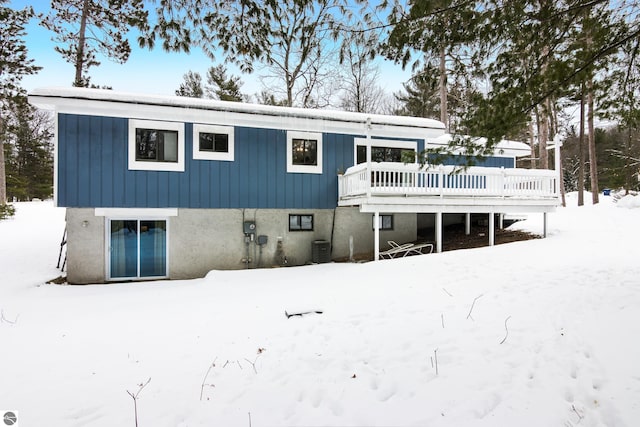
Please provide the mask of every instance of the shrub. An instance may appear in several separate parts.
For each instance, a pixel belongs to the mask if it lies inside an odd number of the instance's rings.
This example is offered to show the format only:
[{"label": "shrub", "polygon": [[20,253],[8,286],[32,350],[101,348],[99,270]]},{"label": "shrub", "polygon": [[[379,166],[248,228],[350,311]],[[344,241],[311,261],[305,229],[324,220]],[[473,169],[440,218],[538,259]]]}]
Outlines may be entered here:
[{"label": "shrub", "polygon": [[0,204],[0,220],[3,220],[14,216],[15,214],[15,209],[13,205],[9,204]]}]

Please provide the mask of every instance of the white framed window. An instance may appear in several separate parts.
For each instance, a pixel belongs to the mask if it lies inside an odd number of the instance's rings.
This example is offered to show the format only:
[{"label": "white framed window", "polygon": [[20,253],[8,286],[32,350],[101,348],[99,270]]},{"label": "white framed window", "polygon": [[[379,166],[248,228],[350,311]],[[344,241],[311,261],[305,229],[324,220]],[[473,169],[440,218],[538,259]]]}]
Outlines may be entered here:
[{"label": "white framed window", "polygon": [[199,160],[209,160],[230,161],[234,161],[234,128],[230,126],[209,125],[201,124],[193,124],[193,158]]},{"label": "white framed window", "polygon": [[117,217],[113,218],[105,217],[106,224],[105,228],[106,234],[106,267],[107,279],[111,281],[145,279],[156,279],[168,277],[169,259],[169,222],[168,218],[157,218]]},{"label": "white framed window", "polygon": [[[370,139],[371,149],[371,162],[394,162],[403,163],[405,156],[414,158],[417,151],[417,141],[404,141],[376,139]],[[367,140],[362,138],[355,138],[354,149],[355,164],[366,163],[367,153]]]},{"label": "white framed window", "polygon": [[183,172],[185,168],[184,123],[145,120],[129,119],[128,152],[128,166],[130,170],[173,171]]},{"label": "white framed window", "polygon": [[287,131],[287,173],[305,173],[322,174],[322,133]]}]

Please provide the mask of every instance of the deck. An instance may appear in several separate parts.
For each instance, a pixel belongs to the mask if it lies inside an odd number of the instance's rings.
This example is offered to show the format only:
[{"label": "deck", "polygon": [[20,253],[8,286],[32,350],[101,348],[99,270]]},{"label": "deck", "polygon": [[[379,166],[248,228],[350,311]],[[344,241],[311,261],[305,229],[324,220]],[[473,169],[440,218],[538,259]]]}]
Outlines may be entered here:
[{"label": "deck", "polygon": [[553,170],[513,169],[482,167],[457,168],[453,166],[441,166],[421,167],[416,164],[388,163],[371,163],[368,168],[366,162],[346,170],[346,174],[339,176],[338,206],[359,206],[362,212],[462,212],[466,213],[483,212],[507,213],[528,212],[551,212],[559,203],[559,190],[557,173]]}]

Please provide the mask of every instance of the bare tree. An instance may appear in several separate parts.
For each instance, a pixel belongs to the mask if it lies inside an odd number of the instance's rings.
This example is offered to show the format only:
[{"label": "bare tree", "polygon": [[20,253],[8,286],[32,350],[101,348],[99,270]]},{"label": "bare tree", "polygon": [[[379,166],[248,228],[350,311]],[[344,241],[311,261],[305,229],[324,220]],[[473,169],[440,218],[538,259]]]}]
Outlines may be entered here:
[{"label": "bare tree", "polygon": [[380,113],[384,99],[384,90],[378,85],[379,75],[378,68],[373,60],[375,46],[377,42],[377,37],[374,33],[354,32],[347,40],[341,51],[340,59],[345,66],[345,70],[343,93],[341,99],[341,107],[348,111],[371,113]]},{"label": "bare tree", "polygon": [[264,85],[271,92],[284,98],[287,106],[322,107],[329,105],[331,96],[340,87],[336,84],[339,80],[335,68],[337,57],[330,38],[330,30],[324,23],[329,18],[331,11],[337,5],[331,0],[322,0],[315,3],[309,1],[274,4],[272,30],[278,37],[273,40],[272,48],[265,55],[265,75],[262,79]]},{"label": "bare tree", "polygon": [[203,2],[199,0],[165,0],[157,10],[157,22],[139,38],[141,46],[154,47],[156,38],[162,39],[164,49],[171,51],[189,51],[192,46],[198,46],[214,60],[216,53],[223,52],[227,61],[237,64],[242,72],[251,72],[260,67],[265,71],[264,82],[267,90],[279,97],[281,93],[289,106],[324,106],[328,96],[335,92],[339,79],[335,77],[332,47],[336,45],[336,21],[349,13],[344,0],[298,0],[291,2],[280,0],[264,2],[260,0],[234,0],[215,2]]}]

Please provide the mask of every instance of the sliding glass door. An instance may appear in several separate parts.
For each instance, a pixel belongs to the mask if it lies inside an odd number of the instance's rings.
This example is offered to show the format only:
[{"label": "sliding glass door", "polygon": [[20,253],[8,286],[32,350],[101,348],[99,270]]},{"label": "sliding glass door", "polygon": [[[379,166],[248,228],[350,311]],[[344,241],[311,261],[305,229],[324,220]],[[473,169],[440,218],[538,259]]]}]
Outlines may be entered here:
[{"label": "sliding glass door", "polygon": [[129,279],[163,277],[167,277],[167,227],[166,220],[109,220],[109,258],[108,263],[110,279]]}]

